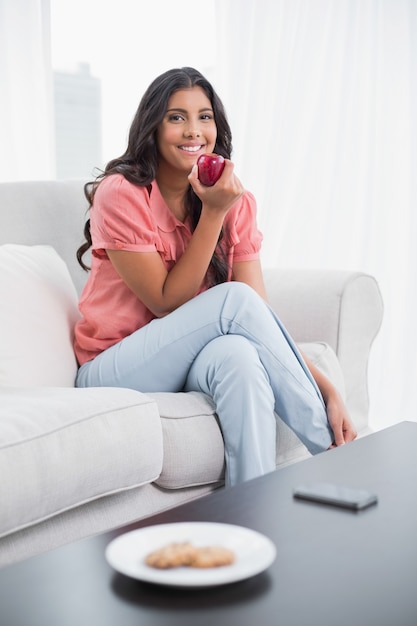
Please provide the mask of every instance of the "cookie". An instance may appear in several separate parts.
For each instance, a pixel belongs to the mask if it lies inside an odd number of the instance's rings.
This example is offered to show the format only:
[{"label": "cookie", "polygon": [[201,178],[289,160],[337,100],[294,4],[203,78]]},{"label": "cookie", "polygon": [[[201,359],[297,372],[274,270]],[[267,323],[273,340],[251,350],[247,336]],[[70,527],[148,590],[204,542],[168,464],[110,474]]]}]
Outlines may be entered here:
[{"label": "cookie", "polygon": [[196,549],[190,565],[191,567],[200,568],[208,568],[224,566],[232,564],[235,558],[234,554],[232,551],[220,546],[209,546]]},{"label": "cookie", "polygon": [[145,560],[146,564],[154,568],[163,569],[173,568],[183,566],[189,566],[195,556],[196,548],[189,543],[185,543],[172,543],[153,552],[148,555]]}]

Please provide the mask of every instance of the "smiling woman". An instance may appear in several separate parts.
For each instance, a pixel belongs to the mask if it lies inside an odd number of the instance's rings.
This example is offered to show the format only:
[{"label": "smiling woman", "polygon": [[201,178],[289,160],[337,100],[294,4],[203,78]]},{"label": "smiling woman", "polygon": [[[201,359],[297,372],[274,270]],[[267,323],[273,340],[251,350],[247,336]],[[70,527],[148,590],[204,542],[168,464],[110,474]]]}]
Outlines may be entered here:
[{"label": "smiling woman", "polygon": [[[305,360],[267,302],[259,257],[262,236],[257,227],[255,199],[235,175],[231,154],[231,132],[222,103],[210,83],[199,71],[185,66],[165,72],[152,81],[141,100],[130,129],[127,148],[122,156],[109,162],[102,174],[87,187],[91,219],[86,228],[87,242],[79,251],[80,262],[84,251],[92,246],[92,271],[80,298],[81,318],[75,328],[75,349],[80,366],[76,386],[122,386],[145,392],[201,391],[213,399],[225,443],[226,483],[230,485],[259,476],[276,468],[276,412],[314,454],[350,441],[357,436],[337,389],[313,364]],[[204,186],[198,178],[197,159],[207,150],[224,156],[224,168],[215,185]]]}]

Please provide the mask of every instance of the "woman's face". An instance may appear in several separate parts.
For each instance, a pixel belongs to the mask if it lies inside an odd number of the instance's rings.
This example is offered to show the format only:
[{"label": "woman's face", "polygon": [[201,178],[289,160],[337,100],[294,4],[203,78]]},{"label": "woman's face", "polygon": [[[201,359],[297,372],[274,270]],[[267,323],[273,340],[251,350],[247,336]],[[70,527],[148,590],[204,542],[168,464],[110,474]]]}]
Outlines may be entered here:
[{"label": "woman's face", "polygon": [[175,91],[169,99],[165,115],[157,130],[157,143],[159,154],[159,162],[160,166],[188,175],[201,154],[213,151],[216,142],[217,130],[211,103],[204,90],[199,86]]}]

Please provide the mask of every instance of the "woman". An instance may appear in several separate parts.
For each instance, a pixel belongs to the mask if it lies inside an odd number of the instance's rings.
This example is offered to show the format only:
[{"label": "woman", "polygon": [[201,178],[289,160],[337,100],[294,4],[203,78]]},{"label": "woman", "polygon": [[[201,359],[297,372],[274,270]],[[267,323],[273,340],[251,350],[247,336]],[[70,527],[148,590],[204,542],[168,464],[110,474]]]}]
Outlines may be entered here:
[{"label": "woman", "polygon": [[[151,84],[142,99],[130,129],[127,149],[123,156],[110,162],[97,180],[85,187],[91,210],[85,231],[87,242],[77,251],[81,265],[84,252],[92,245],[92,269],[79,303],[82,317],[75,329],[75,349],[80,366],[77,386],[126,386],[143,392],[197,390],[213,397],[225,442],[226,484],[231,485],[263,474],[275,468],[276,411],[314,454],[355,439],[356,433],[336,388],[311,364],[304,359],[267,303],[259,257],[262,236],[256,227],[256,202],[237,179],[231,160],[231,133],[222,104],[208,81],[192,67],[166,71]],[[200,184],[196,162],[202,153],[219,152],[226,160],[224,171],[213,187]]]}]

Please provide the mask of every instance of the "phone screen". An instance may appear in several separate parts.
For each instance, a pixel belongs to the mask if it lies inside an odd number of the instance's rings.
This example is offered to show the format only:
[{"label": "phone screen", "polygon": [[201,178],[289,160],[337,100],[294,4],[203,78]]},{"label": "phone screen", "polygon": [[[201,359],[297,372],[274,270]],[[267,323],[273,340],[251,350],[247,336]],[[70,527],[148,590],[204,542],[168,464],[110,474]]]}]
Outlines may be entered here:
[{"label": "phone screen", "polygon": [[327,504],[355,510],[363,509],[377,502],[377,495],[363,489],[359,489],[328,483],[317,483],[298,487],[294,491],[294,498],[301,499]]}]

